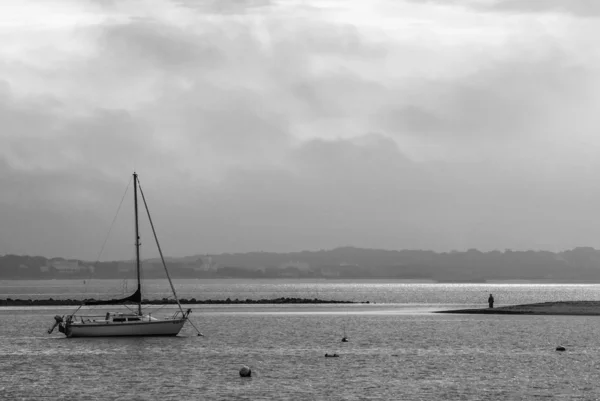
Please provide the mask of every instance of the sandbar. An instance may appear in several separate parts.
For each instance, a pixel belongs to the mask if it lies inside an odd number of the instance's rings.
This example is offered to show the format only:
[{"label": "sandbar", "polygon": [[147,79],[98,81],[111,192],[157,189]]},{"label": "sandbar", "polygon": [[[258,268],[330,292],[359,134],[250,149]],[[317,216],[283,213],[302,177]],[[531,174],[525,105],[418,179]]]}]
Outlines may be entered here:
[{"label": "sandbar", "polygon": [[559,301],[557,302],[550,302],[526,304],[505,306],[493,308],[447,310],[434,312],[437,313],[472,314],[510,314],[533,315],[600,315],[600,301]]}]

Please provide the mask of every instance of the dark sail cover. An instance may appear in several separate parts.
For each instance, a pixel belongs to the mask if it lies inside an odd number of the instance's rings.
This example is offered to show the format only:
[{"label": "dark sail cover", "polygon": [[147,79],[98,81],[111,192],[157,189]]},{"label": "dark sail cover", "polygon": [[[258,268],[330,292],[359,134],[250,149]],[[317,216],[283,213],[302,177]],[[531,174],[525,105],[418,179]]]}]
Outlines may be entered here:
[{"label": "dark sail cover", "polygon": [[84,301],[84,305],[109,305],[127,303],[141,303],[141,292],[139,288],[138,288],[135,293],[126,298],[120,299],[116,299],[103,301],[89,300]]}]

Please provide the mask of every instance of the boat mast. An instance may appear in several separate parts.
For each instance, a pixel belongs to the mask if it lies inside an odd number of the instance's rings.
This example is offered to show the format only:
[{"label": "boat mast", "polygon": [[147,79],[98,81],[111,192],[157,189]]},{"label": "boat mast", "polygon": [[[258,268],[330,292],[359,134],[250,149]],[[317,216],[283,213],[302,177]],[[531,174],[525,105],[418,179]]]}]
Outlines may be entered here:
[{"label": "boat mast", "polygon": [[138,312],[140,316],[142,315],[141,298],[141,292],[140,269],[140,242],[138,222],[138,212],[137,189],[138,183],[137,179],[137,175],[134,171],[133,175],[134,187],[134,200],[135,222],[135,236],[136,258],[136,264],[137,282],[138,288],[137,290],[140,295],[140,299],[138,301]]}]

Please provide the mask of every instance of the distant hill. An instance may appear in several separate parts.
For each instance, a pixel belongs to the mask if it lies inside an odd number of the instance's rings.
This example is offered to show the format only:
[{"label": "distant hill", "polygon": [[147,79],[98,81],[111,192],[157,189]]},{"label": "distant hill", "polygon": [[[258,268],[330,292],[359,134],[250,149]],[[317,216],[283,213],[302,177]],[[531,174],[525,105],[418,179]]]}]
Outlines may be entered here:
[{"label": "distant hill", "polygon": [[[418,279],[445,282],[483,282],[493,280],[525,280],[563,282],[600,282],[600,250],[588,247],[581,247],[557,253],[546,251],[497,251],[483,252],[473,249],[462,252],[457,251],[440,253],[424,250],[385,250],[344,247],[328,250],[283,253],[257,252],[168,258],[169,272],[173,278],[339,278]],[[121,261],[94,263],[83,261],[12,255],[0,256],[0,279],[43,279],[96,277],[101,278],[132,277],[134,266],[133,261]],[[164,272],[158,259],[144,261],[144,278],[164,277]]]}]

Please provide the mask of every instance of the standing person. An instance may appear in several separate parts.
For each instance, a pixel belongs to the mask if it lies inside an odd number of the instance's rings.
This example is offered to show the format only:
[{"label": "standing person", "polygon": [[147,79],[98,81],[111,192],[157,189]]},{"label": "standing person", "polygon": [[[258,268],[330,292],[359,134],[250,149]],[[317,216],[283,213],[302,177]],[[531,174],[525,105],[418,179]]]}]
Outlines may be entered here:
[{"label": "standing person", "polygon": [[493,308],[494,300],[493,296],[491,295],[493,294],[490,294],[488,300],[489,308]]}]

